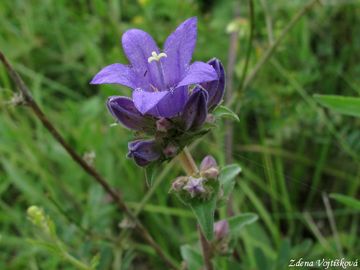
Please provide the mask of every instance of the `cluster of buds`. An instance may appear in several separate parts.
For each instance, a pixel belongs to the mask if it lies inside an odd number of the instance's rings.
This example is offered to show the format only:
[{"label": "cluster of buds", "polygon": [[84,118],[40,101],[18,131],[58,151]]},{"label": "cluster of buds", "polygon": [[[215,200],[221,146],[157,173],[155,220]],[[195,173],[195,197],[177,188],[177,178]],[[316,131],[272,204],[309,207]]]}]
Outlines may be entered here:
[{"label": "cluster of buds", "polygon": [[176,178],[173,182],[170,191],[178,193],[185,199],[190,198],[203,198],[205,199],[212,195],[214,181],[216,181],[218,177],[219,173],[219,169],[215,160],[212,156],[208,155],[203,159],[201,163],[199,172],[194,175],[188,176],[181,176]]},{"label": "cluster of buds", "polygon": [[113,64],[105,67],[92,79],[91,84],[120,84],[133,89],[132,97],[116,96],[109,97],[107,104],[108,109],[118,123],[135,132],[136,140],[129,142],[128,147],[128,157],[133,159],[140,166],[146,166],[152,162],[168,160],[172,158],[195,139],[209,131],[209,126],[203,125],[208,122],[212,123],[215,119],[210,113],[219,105],[223,98],[225,86],[225,78],[224,69],[220,61],[214,57],[206,63],[198,61],[190,63],[193,51],[195,47],[197,34],[197,19],[193,17],[183,22],[166,40],[162,52],[150,35],[140,29],[131,29],[125,32],[122,37],[122,43],[124,51],[131,65]]},{"label": "cluster of buds", "polygon": [[45,214],[43,209],[37,206],[32,205],[34,206],[30,206],[27,210],[27,216],[28,218],[34,225],[47,234],[55,234],[55,228],[54,224],[50,218]]}]

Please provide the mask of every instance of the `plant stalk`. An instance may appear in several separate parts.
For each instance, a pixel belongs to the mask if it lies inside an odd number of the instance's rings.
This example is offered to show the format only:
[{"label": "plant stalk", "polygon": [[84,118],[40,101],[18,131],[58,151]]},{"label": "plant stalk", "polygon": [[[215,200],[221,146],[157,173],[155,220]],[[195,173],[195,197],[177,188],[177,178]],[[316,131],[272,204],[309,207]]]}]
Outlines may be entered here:
[{"label": "plant stalk", "polygon": [[[188,176],[194,175],[195,174],[199,171],[195,162],[188,148],[186,146],[178,156],[178,158],[181,163],[184,170]],[[205,269],[206,270],[213,270],[213,266],[211,261],[212,255],[211,245],[204,235],[199,224],[198,223],[197,229],[198,227],[200,241],[201,245],[203,258]]]},{"label": "plant stalk", "polygon": [[184,170],[185,170],[186,174],[190,176],[195,174],[199,171],[198,170],[197,166],[188,148],[186,147],[185,146],[183,150],[178,156],[178,158],[181,163]]}]

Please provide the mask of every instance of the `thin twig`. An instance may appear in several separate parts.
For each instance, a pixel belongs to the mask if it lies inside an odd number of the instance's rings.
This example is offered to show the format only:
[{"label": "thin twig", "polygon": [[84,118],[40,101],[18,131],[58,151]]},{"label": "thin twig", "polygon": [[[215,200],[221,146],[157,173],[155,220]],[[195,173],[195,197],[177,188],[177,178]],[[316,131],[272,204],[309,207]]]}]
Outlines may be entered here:
[{"label": "thin twig", "polygon": [[96,182],[101,185],[105,192],[109,194],[120,210],[124,211],[125,214],[131,221],[135,225],[135,229],[139,234],[149,245],[153,247],[163,261],[172,269],[178,269],[178,267],[172,262],[155,241],[147,230],[143,225],[130,210],[117,192],[113,190],[106,180],[91,166],[70,146],[40,108],[33,98],[29,90],[17,72],[13,68],[7,60],[2,52],[0,52],[0,59],[3,63],[10,76],[19,90],[22,94],[25,101],[26,105],[30,107],[36,116],[41,122],[43,125],[68,153],[72,158],[87,174],[91,175]]}]

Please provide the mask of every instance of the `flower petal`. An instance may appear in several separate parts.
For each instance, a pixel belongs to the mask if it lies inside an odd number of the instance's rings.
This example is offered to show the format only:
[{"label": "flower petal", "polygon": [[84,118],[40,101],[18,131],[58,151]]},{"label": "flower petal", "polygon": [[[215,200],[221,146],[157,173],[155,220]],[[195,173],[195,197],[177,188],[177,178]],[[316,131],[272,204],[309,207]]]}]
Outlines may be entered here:
[{"label": "flower petal", "polygon": [[202,89],[196,89],[198,90],[194,90],[192,94],[188,100],[184,108],[182,116],[182,122],[183,120],[185,130],[196,129],[202,126],[202,125],[205,121],[207,116],[207,103],[208,95],[206,91]]},{"label": "flower petal", "polygon": [[147,33],[141,30],[137,29],[132,29],[125,32],[122,37],[122,44],[124,51],[132,66],[137,76],[136,78],[138,82],[137,87],[142,88],[147,91],[151,91],[150,84],[160,90],[164,89],[162,78],[161,70],[157,64],[157,61],[153,61],[150,63],[148,63],[148,59],[152,54],[152,52],[156,52],[158,55],[159,50],[155,42],[151,36]]},{"label": "flower petal", "polygon": [[[166,91],[149,92],[138,88],[133,91],[133,95],[132,95],[135,107],[143,114],[147,113],[151,110],[166,96],[168,92]],[[154,115],[154,113],[151,114]]]},{"label": "flower petal", "polygon": [[149,112],[151,115],[169,118],[174,116],[176,115],[183,110],[184,107],[189,95],[188,92],[187,87],[180,87],[173,90],[167,91],[167,95],[162,98],[157,105],[155,109]]},{"label": "flower petal", "polygon": [[155,127],[155,122],[152,118],[145,117],[137,110],[133,102],[130,98],[127,97],[117,96],[108,97],[107,106],[110,112],[121,124],[130,129],[140,131],[144,131]]},{"label": "flower petal", "polygon": [[193,17],[183,22],[167,39],[164,46],[164,51],[167,55],[167,58],[164,58],[163,63],[164,68],[165,72],[165,77],[166,85],[169,87],[175,86],[178,81],[182,78],[191,60],[194,49],[196,44],[197,34],[197,18]]},{"label": "flower petal", "polygon": [[186,73],[185,77],[181,80],[177,86],[177,87],[182,86],[186,86],[192,84],[196,84],[211,81],[217,80],[218,76],[214,68],[210,65],[206,63],[202,62],[193,62],[195,63],[191,64]]},{"label": "flower petal", "polygon": [[135,75],[131,67],[121,64],[119,64],[115,63],[117,64],[112,64],[105,67],[98,72],[94,77],[90,83],[91,84],[119,84],[132,88],[134,88],[135,84]]},{"label": "flower petal", "polygon": [[225,74],[224,69],[222,64],[218,59],[214,58],[207,62],[209,64],[214,68],[218,75],[218,80],[202,83],[201,86],[205,89],[206,89],[209,95],[208,104],[208,108],[211,109],[215,108],[222,100],[224,95],[225,85]]},{"label": "flower petal", "polygon": [[134,161],[140,166],[145,166],[152,162],[157,160],[161,157],[161,153],[159,148],[155,140],[135,140],[137,141],[132,141],[128,143],[128,147],[129,151],[127,156],[130,158],[134,158]]}]

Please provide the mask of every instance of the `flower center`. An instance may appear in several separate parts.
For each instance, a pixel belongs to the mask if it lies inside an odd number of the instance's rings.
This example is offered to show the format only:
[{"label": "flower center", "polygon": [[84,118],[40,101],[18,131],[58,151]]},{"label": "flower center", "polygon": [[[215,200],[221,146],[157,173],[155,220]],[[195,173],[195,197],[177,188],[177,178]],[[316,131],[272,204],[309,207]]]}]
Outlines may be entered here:
[{"label": "flower center", "polygon": [[[152,51],[152,57],[151,55],[148,59],[148,63],[155,61],[160,78],[160,80],[161,84],[160,89],[165,88],[165,82],[164,75],[163,71],[162,64],[160,61],[161,58],[166,57],[167,57],[167,54],[162,52],[158,54],[154,51]],[[155,92],[159,90],[151,84],[150,85],[150,86]]]},{"label": "flower center", "polygon": [[168,56],[164,53],[163,52],[158,54],[154,51],[152,51],[151,55],[148,59],[148,63],[151,63],[152,61],[156,61],[158,62],[162,57],[166,57]]}]

